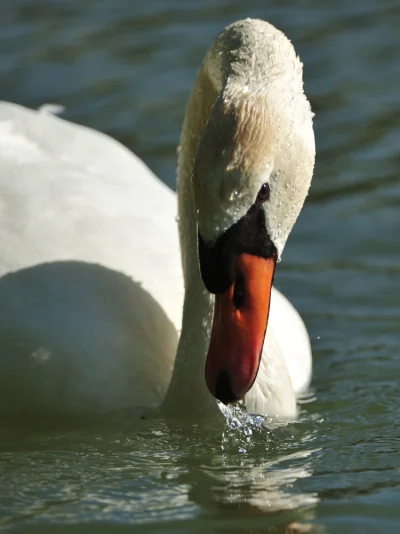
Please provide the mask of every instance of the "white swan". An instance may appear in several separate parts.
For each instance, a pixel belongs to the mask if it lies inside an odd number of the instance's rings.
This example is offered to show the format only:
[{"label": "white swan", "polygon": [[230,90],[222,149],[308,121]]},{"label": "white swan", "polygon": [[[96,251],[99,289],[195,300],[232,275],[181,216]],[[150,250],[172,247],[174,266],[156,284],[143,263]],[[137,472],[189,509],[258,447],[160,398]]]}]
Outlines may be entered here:
[{"label": "white swan", "polygon": [[[0,105],[0,415],[29,414],[79,416],[93,416],[123,409],[160,406],[167,412],[206,414],[219,411],[212,393],[227,402],[243,395],[250,412],[289,417],[296,415],[296,394],[308,385],[311,374],[311,353],[307,332],[294,307],[277,291],[272,289],[270,315],[260,361],[275,262],[301,209],[312,178],[315,148],[310,106],[303,92],[302,67],[289,40],[279,31],[264,21],[247,19],[228,26],[215,40],[198,73],[184,117],[178,168],[178,219],[176,215],[176,196],[151,173],[143,163],[119,143],[98,132],[65,121],[42,110],[35,112],[7,102]],[[179,226],[180,253],[176,219]]]}]

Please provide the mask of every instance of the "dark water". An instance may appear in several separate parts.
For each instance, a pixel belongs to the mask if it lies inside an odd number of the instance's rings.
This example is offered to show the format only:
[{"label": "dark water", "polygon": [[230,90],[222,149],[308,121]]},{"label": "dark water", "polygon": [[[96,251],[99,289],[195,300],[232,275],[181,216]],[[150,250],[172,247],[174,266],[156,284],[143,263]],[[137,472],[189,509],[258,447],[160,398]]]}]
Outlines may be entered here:
[{"label": "dark water", "polygon": [[0,531],[99,533],[123,532],[190,533],[217,532],[253,533],[286,532],[400,533],[400,432],[398,412],[400,393],[399,325],[400,227],[399,141],[400,137],[400,4],[398,0],[329,1],[243,0],[164,1],[106,0],[2,0],[0,7],[0,98],[34,106],[51,101],[65,105],[67,118],[98,128],[120,139],[148,163],[170,186],[174,183],[175,153],[185,101],[196,69],[213,37],[227,23],[246,16],[257,16],[273,22],[291,38],[305,65],[305,87],[316,113],[317,163],[311,196],[289,241],[276,283],[298,306],[310,330],[314,354],[313,396],[304,404],[300,422],[268,431],[256,420],[250,422],[232,417],[225,428],[200,423],[178,426],[166,421],[143,421],[137,426],[126,420],[113,427],[56,430],[2,429],[0,439]]}]

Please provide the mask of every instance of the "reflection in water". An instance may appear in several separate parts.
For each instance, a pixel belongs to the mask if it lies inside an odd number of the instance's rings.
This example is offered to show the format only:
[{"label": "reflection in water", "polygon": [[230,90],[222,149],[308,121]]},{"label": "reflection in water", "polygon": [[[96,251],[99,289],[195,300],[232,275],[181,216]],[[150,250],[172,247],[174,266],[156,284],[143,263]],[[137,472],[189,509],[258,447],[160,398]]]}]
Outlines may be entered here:
[{"label": "reflection in water", "polygon": [[[296,510],[296,522],[314,520],[315,505],[318,501],[317,495],[296,489],[296,482],[312,475],[312,463],[311,456],[318,451],[311,448],[315,436],[314,432],[303,434],[299,442],[298,429],[295,422],[288,425],[247,414],[245,410],[238,407],[224,408],[226,419],[226,430],[222,433],[221,447],[223,454],[217,457],[211,466],[202,466],[202,471],[208,478],[209,492],[198,492],[202,495],[211,494],[211,508],[217,504],[234,515],[240,509],[240,517],[268,516],[270,521],[274,524],[277,515]],[[294,521],[290,521],[291,528],[306,529],[297,531],[308,531],[312,526],[296,526]],[[299,450],[284,453],[285,445],[291,442],[288,451],[294,448]],[[284,526],[286,520],[280,525]]]},{"label": "reflection in water", "polygon": [[[315,505],[318,501],[317,495],[293,490],[298,480],[312,475],[311,463],[306,461],[310,453],[300,453],[281,457],[277,459],[258,464],[242,461],[240,466],[234,466],[229,462],[222,461],[222,466],[201,467],[203,477],[198,492],[195,484],[189,492],[190,499],[199,503],[208,514],[212,514],[219,510],[229,513],[230,517],[243,521],[256,519],[258,523],[262,517],[267,520],[264,524],[278,525],[303,522],[313,520],[315,516]],[[285,467],[285,463],[294,462],[301,463],[303,467]],[[290,519],[290,512],[294,513],[295,519]]]},{"label": "reflection in water", "polygon": [[[97,523],[117,520],[129,523],[153,523],[159,527],[172,519],[185,520],[196,515],[199,527],[218,532],[231,526],[233,532],[307,532],[312,528],[306,524],[314,519],[317,494],[301,489],[301,481],[312,475],[314,459],[319,455],[313,446],[319,424],[310,421],[279,425],[249,415],[240,408],[230,408],[226,421],[207,426],[202,423],[186,425],[158,420],[142,420],[129,423],[119,416],[118,422],[108,422],[100,432],[99,427],[61,431],[59,424],[55,430],[47,429],[34,433],[26,426],[2,429],[0,458],[9,463],[9,469],[4,474],[0,491],[1,525],[48,522],[52,523],[80,521]],[[221,524],[221,514],[226,518]],[[20,489],[15,493],[16,483]]]}]

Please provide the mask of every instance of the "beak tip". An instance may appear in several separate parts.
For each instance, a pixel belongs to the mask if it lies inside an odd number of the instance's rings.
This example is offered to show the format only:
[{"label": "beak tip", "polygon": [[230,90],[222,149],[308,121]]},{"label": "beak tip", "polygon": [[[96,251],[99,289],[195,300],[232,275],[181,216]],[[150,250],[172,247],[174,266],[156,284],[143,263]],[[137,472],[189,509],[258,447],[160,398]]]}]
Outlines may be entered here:
[{"label": "beak tip", "polygon": [[215,391],[214,396],[221,402],[226,405],[237,401],[238,400],[237,396],[233,393],[232,388],[230,375],[226,369],[222,369],[219,373],[216,380],[215,385]]}]

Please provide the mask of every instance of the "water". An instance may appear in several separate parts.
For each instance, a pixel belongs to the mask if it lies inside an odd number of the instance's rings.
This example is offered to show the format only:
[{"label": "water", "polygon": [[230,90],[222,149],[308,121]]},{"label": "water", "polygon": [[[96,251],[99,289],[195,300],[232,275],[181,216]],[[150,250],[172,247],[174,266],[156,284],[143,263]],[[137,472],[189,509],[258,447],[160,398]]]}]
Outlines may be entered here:
[{"label": "water", "polygon": [[2,428],[0,438],[0,531],[13,532],[109,533],[113,532],[184,533],[222,532],[249,533],[289,532],[392,533],[400,530],[400,471],[398,405],[400,390],[399,323],[400,297],[397,288],[400,271],[399,216],[400,59],[400,4],[394,0],[336,1],[205,0],[201,2],[105,0],[56,1],[2,0],[0,24],[0,97],[34,107],[48,101],[65,105],[67,118],[98,128],[120,139],[148,163],[170,186],[174,185],[176,150],[185,101],[196,69],[213,37],[228,22],[246,16],[262,16],[279,27],[291,38],[305,65],[305,87],[316,113],[317,163],[311,195],[290,239],[277,273],[277,283],[299,308],[311,333],[315,361],[312,392],[302,405],[301,419],[285,427],[267,428],[260,420],[233,413],[225,426],[203,422],[178,424],[162,420],[129,421],[71,429]]}]

